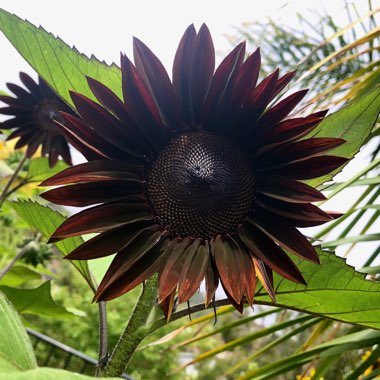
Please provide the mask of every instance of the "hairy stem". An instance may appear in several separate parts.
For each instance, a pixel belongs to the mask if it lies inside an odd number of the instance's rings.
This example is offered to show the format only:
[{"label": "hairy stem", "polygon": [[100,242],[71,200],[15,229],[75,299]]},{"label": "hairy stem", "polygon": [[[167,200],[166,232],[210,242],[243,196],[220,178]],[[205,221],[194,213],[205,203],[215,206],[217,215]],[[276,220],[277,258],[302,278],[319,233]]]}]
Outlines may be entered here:
[{"label": "hairy stem", "polygon": [[133,354],[140,343],[149,333],[145,326],[149,316],[157,297],[157,276],[154,276],[147,280],[136,305],[133,311],[129,321],[115,348],[114,349],[102,375],[110,377],[117,376],[121,376],[125,370]]},{"label": "hairy stem", "polygon": [[14,172],[7,183],[6,184],[0,196],[0,207],[1,207],[6,199],[8,194],[8,189],[9,191],[10,187],[17,177],[25,162],[27,158],[26,155],[20,160],[20,161]]},{"label": "hairy stem", "polygon": [[106,302],[101,300],[98,304],[99,314],[99,344],[98,363],[98,367],[96,373],[97,376],[101,374],[101,372],[107,361],[108,357],[108,332],[107,315]]}]

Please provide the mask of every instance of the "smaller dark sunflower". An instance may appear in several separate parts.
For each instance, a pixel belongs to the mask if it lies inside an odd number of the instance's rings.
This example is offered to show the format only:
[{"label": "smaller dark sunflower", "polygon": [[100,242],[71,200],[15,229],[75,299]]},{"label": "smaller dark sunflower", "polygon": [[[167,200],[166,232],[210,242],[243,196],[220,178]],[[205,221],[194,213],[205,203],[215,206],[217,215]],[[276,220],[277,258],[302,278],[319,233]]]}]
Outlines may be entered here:
[{"label": "smaller dark sunflower", "polygon": [[57,163],[59,155],[68,165],[72,165],[71,155],[67,140],[53,121],[58,121],[64,124],[64,120],[60,113],[62,111],[73,113],[69,108],[48,86],[39,76],[38,84],[26,73],[20,72],[20,78],[26,89],[18,85],[11,83],[6,83],[7,87],[15,96],[0,95],[0,101],[4,102],[7,106],[0,108],[0,114],[14,116],[14,117],[5,121],[0,124],[0,130],[13,130],[6,140],[19,138],[15,145],[16,150],[27,145],[26,154],[27,158],[31,158],[41,144],[42,148],[42,156],[49,156],[49,166],[52,167]]}]

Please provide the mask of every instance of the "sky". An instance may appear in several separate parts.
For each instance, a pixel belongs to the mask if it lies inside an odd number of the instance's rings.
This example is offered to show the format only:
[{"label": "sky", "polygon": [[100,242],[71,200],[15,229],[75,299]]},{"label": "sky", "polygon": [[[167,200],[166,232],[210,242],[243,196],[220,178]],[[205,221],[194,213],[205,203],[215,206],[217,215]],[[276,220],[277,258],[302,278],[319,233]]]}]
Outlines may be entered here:
[{"label": "sky", "polygon": [[[329,13],[337,25],[345,25],[347,21],[343,0],[320,0],[316,1],[302,0],[268,0],[261,2],[252,0],[218,1],[210,0],[174,1],[170,0],[150,1],[109,0],[105,1],[71,0],[62,1],[52,0],[0,0],[0,7],[25,19],[36,25],[41,25],[48,31],[59,36],[70,45],[75,45],[79,51],[88,55],[94,54],[97,58],[108,63],[119,62],[120,51],[132,58],[132,37],[136,36],[149,46],[161,60],[170,73],[172,62],[179,41],[187,26],[193,23],[198,29],[203,22],[209,26],[217,53],[222,56],[232,48],[226,36],[231,36],[242,23],[253,21],[265,21],[269,17],[278,22],[293,26],[297,25],[297,13],[312,20],[316,12],[320,14]],[[0,34],[1,69],[0,74],[0,90],[5,90],[5,82],[19,83],[18,71],[25,71],[35,77],[35,73],[3,35]],[[357,160],[337,178],[343,180],[349,178],[353,171],[358,170],[368,158],[368,152],[362,152]],[[348,206],[347,194],[333,201],[332,209],[344,212]],[[360,9],[367,10],[367,0],[358,0],[354,2],[362,15],[366,12]],[[374,7],[380,7],[380,0],[372,0]],[[356,259],[350,262],[354,265],[359,263]],[[357,188],[352,191],[353,196]],[[365,243],[372,247],[371,243]]]}]

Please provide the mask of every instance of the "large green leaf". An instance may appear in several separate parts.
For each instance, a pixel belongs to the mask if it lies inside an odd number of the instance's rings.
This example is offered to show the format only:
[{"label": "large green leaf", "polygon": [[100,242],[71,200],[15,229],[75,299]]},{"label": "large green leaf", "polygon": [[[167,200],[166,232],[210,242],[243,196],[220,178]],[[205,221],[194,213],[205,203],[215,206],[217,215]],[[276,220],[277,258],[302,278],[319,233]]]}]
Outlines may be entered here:
[{"label": "large green leaf", "polygon": [[50,281],[48,281],[36,288],[30,289],[26,289],[14,288],[6,286],[0,286],[0,289],[12,303],[17,311],[22,314],[32,314],[53,317],[73,317],[73,314],[68,311],[63,307],[56,304],[51,295],[51,290]]},{"label": "large green leaf", "polygon": [[120,380],[120,378],[110,377],[105,378],[103,377],[93,377],[71,372],[65,370],[45,367],[46,368],[37,368],[23,372],[13,373],[2,373],[0,370],[0,379],[13,380],[92,380],[96,379],[101,380]]},{"label": "large green leaf", "polygon": [[[323,120],[318,127],[315,137],[337,137],[345,139],[346,143],[328,153],[330,154],[345,157],[351,159],[357,154],[361,146],[367,139],[378,117],[380,110],[380,85],[372,91],[340,110],[330,115]],[[341,169],[337,169],[333,173],[314,179],[306,181],[310,185],[315,187],[331,179]]]},{"label": "large green leaf", "polygon": [[0,10],[0,29],[23,57],[49,84],[68,104],[72,104],[68,90],[73,90],[92,98],[94,98],[87,84],[85,74],[100,81],[111,89],[119,96],[121,96],[121,73],[119,68],[114,63],[110,66],[103,62],[101,62],[93,56],[90,58],[78,52],[76,48],[72,48],[65,43],[59,38],[54,36],[46,31],[41,27],[37,27],[4,10]]},{"label": "large green leaf", "polygon": [[[9,372],[26,370],[35,368],[37,365],[31,344],[28,336],[17,313],[11,303],[6,298],[0,291],[0,372]],[[0,375],[0,379],[7,379],[8,373],[5,375]]]},{"label": "large green leaf", "polygon": [[[305,278],[307,285],[298,285],[275,274],[276,306],[288,308],[353,324],[380,329],[380,283],[365,279],[363,274],[355,272],[354,268],[346,264],[344,259],[338,257],[331,253],[318,249],[321,265],[314,264],[309,262],[296,259],[296,263]],[[256,292],[255,303],[274,305],[265,291],[262,287]]]},{"label": "large green leaf", "polygon": [[[13,207],[19,216],[25,220],[28,224],[38,230],[47,238],[49,238],[59,225],[63,223],[66,217],[51,208],[32,201],[19,201],[11,203]],[[55,243],[56,246],[65,256],[81,244],[83,243],[83,239],[80,237],[73,237],[60,242]],[[86,261],[72,261],[73,264],[86,280],[93,290],[94,287],[88,266]]]}]

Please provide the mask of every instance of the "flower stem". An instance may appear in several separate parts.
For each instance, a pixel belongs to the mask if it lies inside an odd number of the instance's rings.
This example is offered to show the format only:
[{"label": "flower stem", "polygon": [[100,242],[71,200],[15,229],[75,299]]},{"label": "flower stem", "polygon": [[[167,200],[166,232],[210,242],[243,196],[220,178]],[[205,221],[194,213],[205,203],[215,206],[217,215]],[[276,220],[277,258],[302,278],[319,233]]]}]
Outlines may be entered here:
[{"label": "flower stem", "polygon": [[108,350],[108,332],[107,315],[106,302],[101,300],[98,304],[99,314],[99,342],[98,365],[96,375],[100,374],[104,366],[107,362]]},{"label": "flower stem", "polygon": [[154,276],[147,280],[127,325],[116,346],[114,349],[102,375],[110,377],[117,376],[121,376],[125,370],[133,354],[140,343],[149,333],[145,326],[157,297],[157,276]]},{"label": "flower stem", "polygon": [[17,177],[23,166],[27,158],[25,154],[24,156],[20,161],[14,172],[5,186],[0,196],[0,207],[2,206],[7,197],[9,188]]}]

